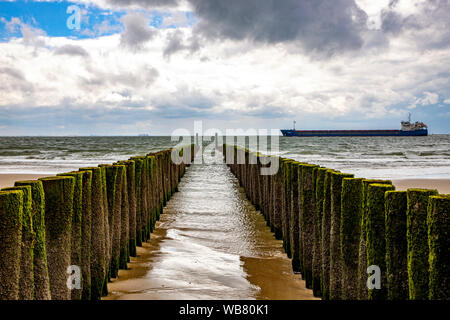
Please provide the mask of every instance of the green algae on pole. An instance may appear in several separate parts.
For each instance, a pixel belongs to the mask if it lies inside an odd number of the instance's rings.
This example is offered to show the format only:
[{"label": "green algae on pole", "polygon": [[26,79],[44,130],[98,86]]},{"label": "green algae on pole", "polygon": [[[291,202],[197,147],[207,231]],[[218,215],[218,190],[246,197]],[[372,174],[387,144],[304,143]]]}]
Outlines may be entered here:
[{"label": "green algae on pole", "polygon": [[324,192],[323,201],[322,225],[321,235],[321,239],[322,275],[321,279],[322,279],[321,287],[322,299],[329,300],[329,291],[330,269],[330,240],[331,218],[331,175],[334,171],[330,169],[325,172],[323,191]]},{"label": "green algae on pole", "polygon": [[317,165],[309,164],[302,164],[302,186],[301,190],[302,194],[301,199],[302,215],[300,218],[302,238],[302,260],[303,264],[302,269],[307,288],[312,288],[312,250],[314,243],[314,234],[313,236],[315,209],[316,204],[315,201],[315,178],[314,169],[318,167]]},{"label": "green algae on pole", "polygon": [[[298,186],[298,179],[299,171],[301,174],[301,168],[299,162],[292,162],[291,171],[291,204],[292,206],[290,220],[290,224],[291,232],[290,230],[291,239],[292,261],[292,267],[294,272],[300,272],[299,247],[299,222],[298,193],[299,195]],[[268,220],[268,214],[266,218]],[[263,198],[267,198],[266,196]]]},{"label": "green algae on pole", "polygon": [[42,182],[38,180],[27,180],[23,181],[16,181],[15,186],[31,186],[32,206],[32,214],[33,228],[35,236],[35,241],[33,251],[33,263],[34,285],[34,300],[51,300],[47,258],[45,227],[45,199]]},{"label": "green algae on pole", "polygon": [[322,276],[322,260],[321,245],[322,219],[323,211],[324,189],[324,184],[325,174],[328,169],[319,167],[321,168],[315,168],[315,200],[314,223],[314,244],[313,249],[312,272],[312,288],[314,296],[319,297],[321,296]]},{"label": "green algae on pole", "polygon": [[120,255],[119,268],[126,270],[127,268],[127,264],[129,260],[129,207],[128,196],[127,173],[127,167],[123,166],[122,186],[122,190],[121,192],[122,196],[121,209],[121,223],[120,228],[121,226],[120,243]]},{"label": "green algae on pole", "polygon": [[394,190],[394,186],[386,184],[369,184],[368,190],[366,230],[367,238],[366,242],[367,250],[367,266],[377,265],[381,272],[381,288],[377,288],[369,289],[368,296],[368,300],[385,300],[387,296],[386,267],[385,226],[385,194],[387,191]]},{"label": "green algae on pole", "polygon": [[366,235],[366,226],[367,208],[367,204],[368,188],[369,184],[377,183],[393,185],[390,180],[369,179],[363,179],[363,208],[361,220],[360,240],[359,249],[359,256],[358,279],[358,300],[368,300],[367,275],[367,264]]},{"label": "green algae on pole", "polygon": [[[291,182],[290,165],[293,160],[285,159],[283,157],[281,166],[283,171],[284,177],[283,181],[284,183],[283,206],[282,214],[283,236],[283,244],[285,251],[287,254],[288,258],[291,258],[290,231],[289,227],[290,209],[290,186]],[[255,185],[249,190],[253,190],[257,187]],[[250,165],[252,169],[256,165]],[[255,175],[254,169],[252,174]]]},{"label": "green algae on pole", "polygon": [[106,183],[108,206],[108,214],[110,237],[111,250],[110,267],[110,278],[117,278],[119,268],[120,252],[121,215],[121,199],[122,183],[124,168],[123,166],[113,165],[105,165],[106,173]]},{"label": "green algae on pole", "polygon": [[[71,260],[70,264],[78,266],[81,268],[82,261],[81,256],[82,227],[82,206],[83,198],[82,200],[83,178],[83,172],[69,172],[65,173],[57,174],[57,176],[70,176],[74,178],[73,209],[72,219],[71,226]],[[73,288],[71,291],[71,300],[80,300],[82,295],[82,289]]]},{"label": "green algae on pole", "polygon": [[111,237],[110,230],[109,212],[107,191],[106,166],[109,165],[101,164],[97,166],[100,168],[101,176],[102,200],[103,200],[104,213],[103,217],[104,221],[105,248],[104,246],[105,254],[105,278],[103,283],[102,296],[108,296],[108,289],[107,285],[110,280],[110,266],[112,251]]},{"label": "green algae on pole", "polygon": [[341,206],[341,217],[340,232],[342,271],[342,298],[348,300],[356,300],[358,296],[357,284],[358,280],[358,258],[360,235],[360,221],[362,213],[363,191],[363,183],[361,178],[344,178],[342,183]]},{"label": "green algae on pole", "polygon": [[428,241],[427,218],[427,213],[428,201],[430,196],[438,195],[437,190],[419,189],[407,189],[407,241],[408,253],[407,257],[408,261],[409,295],[409,300],[428,300],[429,275],[429,254]]},{"label": "green algae on pole", "polygon": [[324,189],[325,172],[329,169],[320,167],[314,169],[315,182],[314,193],[315,206],[314,215],[314,242],[313,249],[312,272],[312,286],[313,294],[315,297],[319,297],[323,294],[321,293],[322,287],[322,251],[321,247],[322,243],[322,221],[323,207]]},{"label": "green algae on pole", "polygon": [[[282,196],[282,173],[281,167],[274,176],[274,188],[273,207],[274,211],[273,218],[273,224],[274,234],[276,239],[281,240],[282,238],[282,227],[281,218],[282,202],[281,204]],[[280,164],[281,164],[281,158],[277,157]]]},{"label": "green algae on pole", "polygon": [[83,285],[82,290],[82,300],[91,300],[91,248],[92,226],[92,171],[80,171],[83,173],[82,182],[82,230],[81,253],[82,260],[81,261],[82,280]]},{"label": "green algae on pole", "polygon": [[35,236],[32,223],[32,205],[31,186],[21,186],[19,187],[4,188],[3,191],[14,190],[18,190],[23,192],[23,206],[22,233],[20,265],[19,295],[19,300],[34,300],[34,285],[33,262],[33,256]]},{"label": "green algae on pole", "polygon": [[441,195],[437,196],[430,196],[429,199],[427,219],[428,231],[429,259],[429,300],[450,300],[450,277],[449,273],[450,267],[450,255],[449,251],[450,245],[450,195]]},{"label": "green algae on pole", "polygon": [[407,255],[406,221],[407,201],[407,191],[386,191],[385,216],[386,250],[386,260],[387,298],[390,300],[407,300],[409,295],[408,290]]},{"label": "green algae on pole", "polygon": [[342,299],[342,269],[341,246],[340,236],[341,214],[341,204],[342,182],[344,178],[353,178],[354,174],[347,174],[333,171],[331,174],[331,187],[330,191],[331,195],[330,232],[330,273],[329,294],[330,300],[337,300]]},{"label": "green algae on pole", "polygon": [[130,159],[135,162],[135,182],[136,216],[136,228],[135,232],[136,244],[138,246],[142,246],[142,234],[141,229],[143,212],[142,199],[142,183],[141,185],[143,166],[143,162],[142,158],[138,157],[134,157]]},{"label": "green algae on pole", "polygon": [[71,297],[71,292],[67,285],[67,269],[70,265],[71,253],[70,255],[71,240],[71,226],[73,210],[73,201],[75,178],[67,176],[59,176],[57,177],[48,177],[39,179],[43,185],[45,196],[45,216],[46,238],[47,255],[50,278],[50,291],[52,300],[69,300]]},{"label": "green algae on pole", "polygon": [[127,226],[128,230],[128,242],[129,240],[128,249],[128,255],[136,258],[136,205],[135,182],[135,162],[132,160],[118,162],[126,166],[126,181],[127,191],[126,191],[128,206],[128,222]]},{"label": "green algae on pole", "polygon": [[104,216],[107,214],[104,205],[103,197],[104,195],[102,185],[103,178],[102,175],[102,169],[98,167],[92,167],[90,168],[81,168],[80,171],[89,171],[92,173],[91,196],[91,208],[92,212],[91,219],[91,253],[90,257],[91,287],[91,300],[98,300],[101,298],[106,276],[106,260],[107,256],[105,247],[106,243],[105,222]]},{"label": "green algae on pole", "polygon": [[20,266],[22,235],[23,205],[23,192],[19,190],[11,191],[0,191],[0,300],[17,300],[19,296]]}]

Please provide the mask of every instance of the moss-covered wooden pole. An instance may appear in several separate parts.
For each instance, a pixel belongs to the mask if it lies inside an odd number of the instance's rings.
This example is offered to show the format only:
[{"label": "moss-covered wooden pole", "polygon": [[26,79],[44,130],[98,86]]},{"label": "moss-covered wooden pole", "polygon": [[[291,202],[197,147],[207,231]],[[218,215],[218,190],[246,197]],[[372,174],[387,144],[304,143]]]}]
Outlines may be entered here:
[{"label": "moss-covered wooden pole", "polygon": [[368,298],[367,277],[368,279],[367,270],[367,261],[366,238],[367,238],[366,231],[367,204],[368,192],[368,188],[369,184],[377,183],[386,184],[392,185],[392,182],[388,180],[368,179],[363,179],[363,210],[361,220],[360,240],[359,251],[358,284],[357,282],[358,290],[358,300],[367,300]]},{"label": "moss-covered wooden pole", "polygon": [[321,287],[322,299],[329,300],[329,291],[330,269],[330,240],[331,218],[331,175],[334,170],[326,170],[324,180],[323,212],[322,219],[321,242],[322,269],[322,283]]},{"label": "moss-covered wooden pole", "polygon": [[48,271],[45,229],[45,199],[42,182],[38,180],[27,180],[23,181],[16,181],[15,186],[31,186],[32,206],[32,215],[33,227],[35,238],[33,253],[34,292],[34,300],[47,300],[51,299],[50,292],[49,276]]},{"label": "moss-covered wooden pole", "polygon": [[0,191],[0,300],[17,300],[19,296],[20,267],[21,257],[22,230],[23,210],[23,192],[19,190],[11,191]]},{"label": "moss-covered wooden pole", "polygon": [[121,194],[122,198],[121,205],[121,212],[120,216],[121,220],[120,228],[120,253],[119,268],[126,270],[129,259],[129,210],[127,176],[127,167],[124,165],[122,165],[122,181],[121,185],[122,187]]},{"label": "moss-covered wooden pole", "polygon": [[368,189],[367,214],[366,221],[366,230],[367,238],[366,242],[367,252],[367,265],[368,267],[373,265],[378,267],[381,273],[380,284],[380,288],[369,289],[368,296],[369,300],[383,300],[387,299],[386,263],[385,230],[385,192],[396,189],[392,185],[382,184],[369,184]]},{"label": "moss-covered wooden pole", "polygon": [[140,157],[136,157],[131,159],[135,162],[135,187],[136,209],[136,246],[142,246],[142,236],[141,232],[142,218],[142,187],[141,183],[143,166],[143,161]]},{"label": "moss-covered wooden pole", "polygon": [[340,230],[341,220],[341,205],[342,183],[344,178],[353,178],[353,174],[348,174],[337,172],[332,172],[331,177],[331,213],[330,236],[330,279],[329,292],[331,300],[338,300],[343,298],[342,293],[342,273],[343,275],[341,252]]},{"label": "moss-covered wooden pole", "polygon": [[358,296],[358,289],[356,284],[358,283],[358,273],[360,230],[360,221],[362,214],[363,190],[363,179],[357,178],[344,178],[342,184],[341,207],[341,222],[340,233],[342,264],[342,298],[348,300],[356,300]]},{"label": "moss-covered wooden pole", "polygon": [[[71,172],[67,173],[62,173],[57,176],[70,176],[74,178],[73,210],[72,216],[71,229],[71,246],[70,250],[71,254],[71,260],[70,264],[75,265],[81,268],[82,261],[81,258],[82,225],[82,194],[83,182],[82,180],[83,176],[83,172]],[[81,300],[82,292],[82,286],[80,289],[74,288],[71,291],[71,300]]]},{"label": "moss-covered wooden pole", "polygon": [[71,291],[67,285],[67,269],[71,263],[71,226],[73,210],[73,202],[75,178],[67,176],[60,176],[58,177],[49,177],[39,179],[43,185],[45,196],[45,216],[47,256],[50,279],[50,291],[52,300],[66,300],[71,298]]},{"label": "moss-covered wooden pole", "polygon": [[313,257],[312,252],[314,244],[314,215],[316,205],[315,198],[315,180],[314,169],[318,167],[317,165],[307,164],[302,164],[302,206],[300,222],[301,222],[301,228],[303,236],[302,239],[302,258],[303,265],[302,270],[307,288],[312,288],[312,259]]},{"label": "moss-covered wooden pole", "polygon": [[302,278],[305,279],[305,275],[303,271],[303,245],[304,237],[302,221],[303,215],[303,203],[302,199],[303,193],[303,165],[304,163],[299,162],[298,167],[298,177],[297,182],[298,196],[297,194],[298,200],[298,230],[299,230],[297,239],[299,251],[299,265],[300,273],[302,274]]},{"label": "moss-covered wooden pole", "polygon": [[313,264],[312,267],[312,288],[314,296],[321,297],[322,277],[322,254],[321,245],[322,241],[321,237],[322,227],[323,203],[324,197],[324,183],[326,171],[329,170],[326,168],[315,168],[315,175],[316,179],[315,184],[315,205],[314,228]]},{"label": "moss-covered wooden pole", "polygon": [[282,239],[282,229],[281,218],[282,202],[281,204],[282,198],[282,175],[281,162],[281,158],[277,158],[280,164],[280,168],[274,176],[273,195],[274,193],[273,202],[273,227],[275,238],[279,240]]},{"label": "moss-covered wooden pole", "polygon": [[118,165],[111,165],[106,167],[107,195],[108,198],[110,239],[112,249],[111,251],[110,272],[110,276],[115,279],[118,275],[120,259],[120,238],[121,230],[122,186],[124,171],[124,166]]},{"label": "moss-covered wooden pole", "polygon": [[91,196],[91,248],[90,261],[91,283],[91,300],[98,300],[101,298],[107,271],[107,265],[106,261],[107,257],[106,247],[106,240],[107,236],[104,216],[107,214],[103,199],[104,194],[102,185],[103,181],[102,173],[102,169],[97,167],[90,168],[81,168],[80,171],[88,171],[92,173]]},{"label": "moss-covered wooden pole", "polygon": [[429,300],[450,300],[450,251],[450,195],[441,195],[439,196],[430,196],[429,200],[427,220],[428,230],[429,260]]},{"label": "moss-covered wooden pole", "polygon": [[427,213],[428,201],[430,196],[438,195],[437,190],[415,189],[407,189],[407,243],[408,253],[407,257],[408,261],[409,295],[410,300],[428,300],[429,276],[429,255],[428,240]]},{"label": "moss-covered wooden pole", "polygon": [[298,196],[298,176],[299,172],[300,164],[299,162],[291,162],[290,165],[291,196],[290,225],[290,238],[292,262],[292,267],[294,272],[300,272],[300,263],[299,256],[300,258],[299,245],[299,219]]},{"label": "moss-covered wooden pole", "polygon": [[407,300],[409,295],[408,292],[407,254],[406,222],[407,200],[407,195],[406,191],[387,191],[385,197],[385,222],[386,244],[386,265],[387,291],[387,298],[390,300]]},{"label": "moss-covered wooden pole", "polygon": [[290,230],[290,225],[289,227],[290,222],[291,200],[290,192],[291,184],[291,160],[287,159],[282,159],[282,165],[284,177],[283,182],[284,180],[283,208],[282,212],[283,234],[283,244],[285,251],[287,254],[288,258],[291,258]]},{"label": "moss-covered wooden pole", "polygon": [[102,180],[101,181],[103,205],[104,209],[104,216],[103,214],[104,222],[105,248],[105,273],[106,271],[105,278],[103,284],[102,296],[108,296],[108,288],[107,284],[111,277],[110,270],[110,265],[112,253],[111,233],[110,232],[111,228],[110,224],[108,200],[107,184],[106,171],[106,166],[109,166],[104,164],[98,166],[101,170],[101,176]]},{"label": "moss-covered wooden pole", "polygon": [[132,160],[122,162],[126,165],[127,171],[127,186],[128,190],[127,191],[128,199],[129,215],[128,213],[129,220],[128,224],[129,236],[129,255],[136,258],[136,204],[135,181],[135,162]]},{"label": "moss-covered wooden pole", "polygon": [[21,187],[4,188],[3,191],[14,190],[18,190],[23,192],[23,200],[22,237],[20,259],[20,269],[19,292],[19,300],[34,300],[34,285],[33,262],[33,256],[35,236],[32,223],[32,203],[31,186],[19,186]]},{"label": "moss-covered wooden pole", "polygon": [[91,244],[92,230],[91,226],[92,218],[92,171],[80,171],[83,173],[82,182],[82,221],[81,228],[82,232],[81,245],[81,257],[82,283],[82,300],[91,300]]}]

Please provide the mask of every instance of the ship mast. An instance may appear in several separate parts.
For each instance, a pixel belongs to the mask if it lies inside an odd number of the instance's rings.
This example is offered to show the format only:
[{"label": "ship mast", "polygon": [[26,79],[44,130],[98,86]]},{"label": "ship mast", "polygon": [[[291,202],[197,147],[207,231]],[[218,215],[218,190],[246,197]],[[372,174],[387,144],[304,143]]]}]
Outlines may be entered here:
[{"label": "ship mast", "polygon": [[294,119],[293,124],[293,129],[295,132],[295,127],[296,121]]}]

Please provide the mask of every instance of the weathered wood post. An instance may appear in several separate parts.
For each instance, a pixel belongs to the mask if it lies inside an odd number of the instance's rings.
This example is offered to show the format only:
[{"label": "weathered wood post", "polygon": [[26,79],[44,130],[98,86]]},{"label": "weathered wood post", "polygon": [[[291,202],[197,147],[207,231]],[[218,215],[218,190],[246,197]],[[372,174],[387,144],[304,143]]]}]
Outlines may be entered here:
[{"label": "weathered wood post", "polygon": [[367,236],[366,231],[367,204],[368,194],[368,188],[369,184],[377,183],[386,184],[392,185],[392,182],[388,180],[368,179],[363,179],[363,210],[361,220],[360,240],[359,251],[359,256],[358,279],[358,300],[367,300],[368,298],[367,277],[368,279],[367,270],[367,257],[366,240]]},{"label": "weathered wood post", "polygon": [[82,282],[83,280],[82,291],[82,300],[91,300],[91,248],[92,226],[92,171],[80,171],[83,173],[82,182],[83,182],[82,189],[82,225],[81,256]]},{"label": "weathered wood post", "polygon": [[300,166],[299,162],[294,161],[290,163],[290,171],[291,197],[290,204],[291,202],[290,219],[290,238],[292,262],[292,267],[294,272],[300,272],[300,267],[299,236],[299,205],[298,196],[299,192],[298,187],[298,179],[299,171],[301,174]]},{"label": "weathered wood post", "polygon": [[360,233],[360,222],[362,214],[363,190],[363,186],[362,179],[358,178],[344,178],[342,184],[341,207],[341,218],[340,237],[341,245],[342,267],[342,298],[348,300],[356,300],[358,296],[358,290],[357,286],[358,280],[358,268]]},{"label": "weathered wood post", "polygon": [[321,284],[322,299],[329,300],[330,276],[330,241],[331,219],[331,176],[334,170],[327,170],[325,173],[324,183],[323,210],[322,220],[321,241],[322,268],[322,286]]},{"label": "weathered wood post", "polygon": [[368,297],[371,300],[385,300],[387,296],[386,265],[385,228],[385,192],[396,189],[392,185],[382,184],[369,184],[368,189],[368,193],[366,225],[367,241],[366,240],[367,252],[367,266],[377,266],[381,273],[380,284],[380,288],[374,288],[369,290]]},{"label": "weathered wood post", "polygon": [[45,212],[46,242],[48,267],[50,278],[50,291],[52,300],[71,300],[71,291],[67,285],[67,277],[68,279],[67,269],[71,263],[71,226],[73,210],[73,202],[75,178],[67,176],[61,176],[57,177],[49,177],[39,179],[43,185],[45,196]]},{"label": "weathered wood post", "polygon": [[0,191],[0,300],[17,300],[19,296],[20,267],[21,257],[22,230],[23,212],[23,191],[17,190],[11,191]]},{"label": "weathered wood post", "polygon": [[322,220],[323,212],[324,190],[324,183],[326,171],[329,169],[325,168],[316,168],[315,177],[316,177],[315,194],[315,199],[316,207],[315,205],[314,228],[314,238],[312,276],[312,288],[314,296],[321,297],[322,279],[322,250],[321,246],[322,244]]},{"label": "weathered wood post", "polygon": [[21,243],[20,264],[19,295],[18,300],[34,300],[34,284],[33,261],[33,257],[35,234],[33,229],[32,208],[32,201],[31,186],[24,186],[7,188],[1,189],[4,191],[11,191],[15,190],[23,192],[22,238]]},{"label": "weathered wood post", "polygon": [[[71,245],[70,249],[71,255],[71,260],[70,264],[78,266],[81,270],[82,259],[81,252],[82,230],[82,210],[83,182],[82,180],[83,176],[83,172],[70,172],[66,173],[57,174],[57,176],[69,176],[74,178],[73,208],[71,227]],[[82,294],[82,286],[80,289],[74,288],[71,291],[71,300],[81,300]]]},{"label": "weathered wood post", "polygon": [[409,296],[410,300],[427,300],[429,296],[428,287],[429,289],[429,253],[428,240],[427,213],[428,201],[430,196],[438,195],[437,190],[415,189],[407,189],[407,222],[408,264],[409,290]]},{"label": "weathered wood post", "polygon": [[27,180],[23,181],[16,181],[15,186],[31,186],[32,204],[32,214],[33,228],[35,236],[35,241],[33,251],[33,263],[34,285],[34,300],[47,300],[51,299],[50,291],[49,276],[48,271],[45,229],[45,197],[42,182],[38,180]]},{"label": "weathered wood post", "polygon": [[[90,261],[91,283],[91,300],[98,300],[101,298],[105,285],[105,281],[107,274],[107,259],[108,255],[106,249],[106,243],[108,235],[106,232],[105,217],[108,213],[104,206],[105,202],[103,199],[104,195],[102,183],[103,185],[102,169],[98,167],[91,167],[87,168],[81,168],[80,171],[86,171],[91,172],[92,179],[91,188],[91,240]],[[90,201],[87,198],[86,201]]]},{"label": "weathered wood post", "polygon": [[387,298],[390,300],[407,300],[409,295],[408,290],[407,255],[406,219],[407,203],[407,191],[388,191],[386,194],[385,229],[386,235],[386,258]]},{"label": "weathered wood post", "polygon": [[342,267],[341,248],[340,234],[341,216],[341,203],[342,183],[344,178],[353,178],[353,174],[348,174],[337,172],[331,172],[331,214],[330,237],[330,283],[329,292],[331,300],[338,300],[343,298],[342,293],[342,275],[343,271]]},{"label": "weathered wood post", "polygon": [[301,216],[300,220],[301,226],[301,231],[303,235],[302,244],[303,254],[302,252],[303,264],[302,269],[305,279],[307,288],[312,288],[312,260],[313,256],[312,251],[314,244],[314,226],[315,208],[316,204],[315,199],[315,178],[314,169],[318,167],[317,165],[307,164],[302,164],[302,195],[301,199],[302,203]]},{"label": "weathered wood post", "polygon": [[450,195],[441,195],[439,196],[430,196],[429,200],[427,221],[428,229],[429,261],[430,266],[429,271],[429,300],[450,300],[450,276],[449,272],[450,268],[450,254],[449,250],[450,246]]}]

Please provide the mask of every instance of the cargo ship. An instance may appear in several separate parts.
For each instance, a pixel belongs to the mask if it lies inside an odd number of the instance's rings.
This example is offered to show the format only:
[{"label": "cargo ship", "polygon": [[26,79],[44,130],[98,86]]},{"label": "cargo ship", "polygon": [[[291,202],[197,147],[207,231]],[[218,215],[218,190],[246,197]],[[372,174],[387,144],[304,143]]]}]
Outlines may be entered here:
[{"label": "cargo ship", "polygon": [[337,136],[341,137],[350,136],[428,136],[428,131],[427,126],[422,122],[416,122],[412,123],[410,115],[408,121],[401,121],[401,130],[295,130],[295,120],[293,129],[281,129],[283,136],[290,137],[296,136],[301,137],[328,137]]}]

